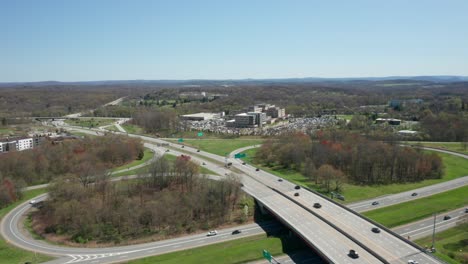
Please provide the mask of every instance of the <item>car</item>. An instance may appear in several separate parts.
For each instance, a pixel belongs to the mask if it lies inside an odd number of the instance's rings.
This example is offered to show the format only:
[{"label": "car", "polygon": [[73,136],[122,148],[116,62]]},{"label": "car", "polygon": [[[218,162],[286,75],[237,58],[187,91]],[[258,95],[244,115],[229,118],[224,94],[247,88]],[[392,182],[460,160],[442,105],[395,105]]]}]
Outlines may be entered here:
[{"label": "car", "polygon": [[299,185],[296,185],[295,188],[297,190],[301,188]]},{"label": "car", "polygon": [[380,203],[378,201],[374,201],[373,203],[372,201],[372,205],[378,205]]},{"label": "car", "polygon": [[184,148],[184,146],[181,146],[181,148]]},{"label": "car", "polygon": [[30,199],[29,204],[33,205],[37,203],[37,201],[35,200],[31,200]]},{"label": "car", "polygon": [[378,227],[374,227],[370,230],[375,233],[380,233],[380,229]]},{"label": "car", "polygon": [[234,230],[233,232],[232,230],[232,235],[239,234],[241,233],[241,230]]},{"label": "car", "polygon": [[443,217],[443,220],[447,220],[451,219],[451,216],[447,215]]},{"label": "car", "polygon": [[339,199],[343,201],[345,200],[345,197],[343,195],[339,194],[336,195],[337,199]]},{"label": "car", "polygon": [[419,194],[415,192],[410,195],[412,196],[417,196]]},{"label": "car", "polygon": [[320,203],[314,203],[313,207],[316,208],[321,208],[322,207]]},{"label": "car", "polygon": [[351,249],[349,252],[348,256],[349,256],[354,259],[360,258],[359,257],[358,253],[354,250]]},{"label": "car", "polygon": [[246,162],[242,162],[242,165],[246,165]]},{"label": "car", "polygon": [[295,196],[299,196],[299,193],[297,192],[293,195]]},{"label": "car", "polygon": [[256,168],[256,171],[259,171],[259,168]]},{"label": "car", "polygon": [[167,149],[166,150],[165,152],[169,152],[171,150]]},{"label": "car", "polygon": [[414,260],[408,260],[408,262],[406,263],[411,264],[419,264],[419,262]]},{"label": "car", "polygon": [[198,148],[196,152],[200,152],[200,150]]},{"label": "car", "polygon": [[465,213],[468,213],[468,208],[465,208]]},{"label": "car", "polygon": [[217,231],[215,230],[211,230],[213,231],[209,231],[207,234],[207,236],[213,236],[217,235]]},{"label": "car", "polygon": [[284,180],[280,178],[279,177],[278,181],[281,182]]},{"label": "car", "polygon": [[202,165],[206,165],[206,163],[204,162],[202,162]]}]

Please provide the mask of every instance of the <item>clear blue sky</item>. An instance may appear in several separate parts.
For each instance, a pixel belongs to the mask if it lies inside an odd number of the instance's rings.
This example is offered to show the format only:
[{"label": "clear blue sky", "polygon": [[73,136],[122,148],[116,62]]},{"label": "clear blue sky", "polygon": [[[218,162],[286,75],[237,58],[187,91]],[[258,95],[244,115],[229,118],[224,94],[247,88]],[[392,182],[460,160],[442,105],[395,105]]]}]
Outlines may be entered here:
[{"label": "clear blue sky", "polygon": [[253,0],[218,0],[116,1],[94,0],[58,1],[40,0],[0,0],[0,82],[57,80],[64,81],[148,79],[205,79],[305,77],[343,77],[409,75],[468,75],[468,0],[306,0],[302,1],[274,0],[257,1]]}]

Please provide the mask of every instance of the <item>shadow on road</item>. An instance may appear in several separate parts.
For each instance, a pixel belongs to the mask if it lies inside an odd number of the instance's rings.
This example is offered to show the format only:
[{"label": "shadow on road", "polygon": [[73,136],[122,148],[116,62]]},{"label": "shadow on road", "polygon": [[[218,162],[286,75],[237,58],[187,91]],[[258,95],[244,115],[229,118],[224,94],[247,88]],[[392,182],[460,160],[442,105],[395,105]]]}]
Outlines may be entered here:
[{"label": "shadow on road", "polygon": [[[272,256],[281,263],[314,264],[323,264],[328,263],[321,259],[318,254],[307,245],[304,241],[288,228],[280,222],[272,215],[266,211],[262,213],[256,202],[256,208],[254,216],[254,220],[266,233],[268,237],[276,237],[281,240],[282,250],[287,257]],[[265,263],[269,263],[266,260]]]}]

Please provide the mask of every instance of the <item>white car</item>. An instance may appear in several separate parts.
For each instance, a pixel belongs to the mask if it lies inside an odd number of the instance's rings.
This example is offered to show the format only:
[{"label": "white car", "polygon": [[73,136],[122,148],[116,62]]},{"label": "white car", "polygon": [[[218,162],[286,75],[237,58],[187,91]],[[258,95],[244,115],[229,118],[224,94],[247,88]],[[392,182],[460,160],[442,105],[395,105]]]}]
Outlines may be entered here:
[{"label": "white car", "polygon": [[408,260],[408,264],[417,264],[420,262],[413,260]]},{"label": "white car", "polygon": [[30,199],[29,204],[33,205],[37,203],[37,201],[35,200],[31,200]]},{"label": "white car", "polygon": [[217,235],[217,231],[215,230],[211,231],[210,230],[207,234],[207,236],[213,236]]}]

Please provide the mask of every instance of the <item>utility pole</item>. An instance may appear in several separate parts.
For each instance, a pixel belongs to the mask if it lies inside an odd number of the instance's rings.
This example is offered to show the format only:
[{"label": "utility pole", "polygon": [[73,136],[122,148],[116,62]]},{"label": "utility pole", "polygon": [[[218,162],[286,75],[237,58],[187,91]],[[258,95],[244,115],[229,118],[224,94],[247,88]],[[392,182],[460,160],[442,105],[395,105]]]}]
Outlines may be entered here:
[{"label": "utility pole", "polygon": [[432,237],[432,241],[431,252],[433,252],[434,254],[435,250],[435,237],[436,221],[436,213],[434,213],[433,231]]}]

